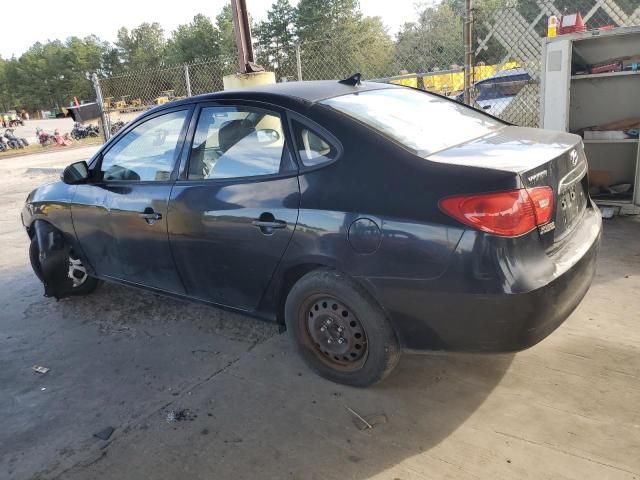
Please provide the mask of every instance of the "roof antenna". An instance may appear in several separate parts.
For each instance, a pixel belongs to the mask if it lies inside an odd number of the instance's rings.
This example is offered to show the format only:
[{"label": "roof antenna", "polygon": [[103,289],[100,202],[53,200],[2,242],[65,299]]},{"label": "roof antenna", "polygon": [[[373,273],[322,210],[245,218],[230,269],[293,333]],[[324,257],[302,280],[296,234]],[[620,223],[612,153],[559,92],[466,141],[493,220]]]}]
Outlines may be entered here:
[{"label": "roof antenna", "polygon": [[359,73],[355,73],[355,74],[348,78],[347,79],[339,80],[338,84],[339,83],[352,86],[360,86],[361,84],[361,74]]}]

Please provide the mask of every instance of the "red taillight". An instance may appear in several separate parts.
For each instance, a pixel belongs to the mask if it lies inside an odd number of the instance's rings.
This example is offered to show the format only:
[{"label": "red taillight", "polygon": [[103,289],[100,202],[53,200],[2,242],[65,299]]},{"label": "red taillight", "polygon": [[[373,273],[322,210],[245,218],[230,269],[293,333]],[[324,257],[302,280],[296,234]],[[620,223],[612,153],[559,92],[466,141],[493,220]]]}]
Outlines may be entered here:
[{"label": "red taillight", "polygon": [[529,232],[537,226],[542,225],[550,221],[553,211],[553,190],[549,187],[537,187],[530,189],[524,189],[502,192],[456,196],[443,199],[439,204],[442,211],[465,224],[486,232],[503,236],[518,236]]}]

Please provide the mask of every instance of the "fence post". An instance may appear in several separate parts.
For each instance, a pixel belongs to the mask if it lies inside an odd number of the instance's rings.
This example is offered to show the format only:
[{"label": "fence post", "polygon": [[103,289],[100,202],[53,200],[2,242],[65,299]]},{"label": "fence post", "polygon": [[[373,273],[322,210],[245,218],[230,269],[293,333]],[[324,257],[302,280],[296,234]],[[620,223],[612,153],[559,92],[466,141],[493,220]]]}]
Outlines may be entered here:
[{"label": "fence post", "polygon": [[92,81],[96,94],[96,99],[101,114],[103,137],[104,135],[105,142],[108,141],[111,135],[111,132],[109,123],[108,118],[104,110],[104,102],[100,84],[98,79],[97,73],[92,73]]},{"label": "fence post", "polygon": [[186,89],[186,94],[187,98],[192,96],[190,80],[189,69],[188,64],[185,63],[184,66],[185,83]]},{"label": "fence post", "polygon": [[303,80],[302,76],[302,72],[301,55],[300,43],[296,43],[295,46],[296,61],[298,81],[302,81]]},{"label": "fence post", "polygon": [[473,21],[472,0],[465,0],[465,15],[463,41],[465,50],[464,57],[464,103],[468,105],[471,103],[471,90],[473,82],[473,42],[472,27]]}]

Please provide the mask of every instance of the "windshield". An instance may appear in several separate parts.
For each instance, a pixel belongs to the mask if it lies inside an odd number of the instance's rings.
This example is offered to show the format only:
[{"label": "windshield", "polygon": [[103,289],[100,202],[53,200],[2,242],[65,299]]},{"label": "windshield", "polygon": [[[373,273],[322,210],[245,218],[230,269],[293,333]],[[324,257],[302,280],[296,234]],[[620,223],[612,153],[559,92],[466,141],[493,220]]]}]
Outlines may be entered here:
[{"label": "windshield", "polygon": [[322,103],[348,115],[370,126],[403,145],[420,156],[425,156],[492,132],[504,126],[502,122],[454,102],[423,92],[406,88],[390,88],[350,94],[324,100]]}]

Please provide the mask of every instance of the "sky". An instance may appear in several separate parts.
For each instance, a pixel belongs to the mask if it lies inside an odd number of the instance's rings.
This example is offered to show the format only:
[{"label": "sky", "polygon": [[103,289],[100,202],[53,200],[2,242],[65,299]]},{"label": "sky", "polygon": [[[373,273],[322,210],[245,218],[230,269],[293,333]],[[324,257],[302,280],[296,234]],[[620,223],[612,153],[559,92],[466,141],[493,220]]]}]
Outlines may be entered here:
[{"label": "sky", "polygon": [[[130,29],[144,22],[159,22],[168,34],[180,24],[190,22],[194,15],[201,13],[214,18],[229,0],[186,0],[179,2],[152,2],[148,0],[109,0],[105,2],[93,2],[85,0],[60,0],[43,9],[43,0],[22,0],[12,3],[11,16],[18,18],[28,18],[28,22],[8,21],[2,23],[0,42],[0,55],[4,58],[9,58],[13,55],[19,56],[35,42],[59,39],[63,40],[70,36],[84,37],[93,34],[104,40],[114,41],[119,27],[124,26]],[[368,16],[380,16],[389,29],[389,33],[395,34],[403,23],[415,20],[416,0],[360,0],[361,11]],[[254,20],[259,21],[266,18],[266,13],[274,0],[246,0],[247,7]],[[297,4],[298,0],[292,0],[292,4]]]}]

